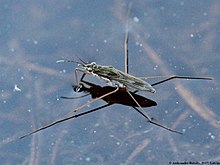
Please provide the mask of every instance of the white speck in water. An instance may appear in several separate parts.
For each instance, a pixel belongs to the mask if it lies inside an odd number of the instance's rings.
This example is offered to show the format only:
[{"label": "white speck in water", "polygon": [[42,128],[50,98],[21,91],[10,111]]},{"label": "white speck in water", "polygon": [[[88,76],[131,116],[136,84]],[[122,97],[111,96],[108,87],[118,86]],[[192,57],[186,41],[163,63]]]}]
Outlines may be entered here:
[{"label": "white speck in water", "polygon": [[158,66],[159,65],[155,65],[153,69],[156,70],[157,70]]},{"label": "white speck in water", "polygon": [[116,142],[117,145],[120,145],[120,142]]},{"label": "white speck in water", "polygon": [[101,124],[97,123],[96,122],[95,127],[97,127]]},{"label": "white speck in water", "polygon": [[93,132],[94,133],[96,133],[95,129]]},{"label": "white speck in water", "polygon": [[104,43],[107,43],[107,40],[104,40]]},{"label": "white speck in water", "polygon": [[178,100],[176,103],[177,104],[179,104]]},{"label": "white speck in water", "polygon": [[115,136],[111,134],[112,135],[108,135],[112,138],[115,137]]},{"label": "white speck in water", "polygon": [[211,138],[212,139],[214,140],[215,139],[215,135],[213,135],[210,131],[208,134]]},{"label": "white speck in water", "polygon": [[29,112],[31,112],[31,109],[26,110]]},{"label": "white speck in water", "polygon": [[15,84],[14,87],[13,91],[16,92],[14,91],[18,92],[21,92],[21,89],[17,86],[19,85]]},{"label": "white speck in water", "polygon": [[15,52],[15,49],[13,48],[11,48],[11,52]]},{"label": "white speck in water", "polygon": [[134,22],[137,22],[135,23],[139,22],[139,18],[135,17],[133,18]]},{"label": "white speck in water", "polygon": [[64,61],[66,60],[60,59],[62,60],[57,60],[56,63],[66,62]]},{"label": "white speck in water", "polygon": [[35,39],[34,44],[37,45],[38,43],[37,39],[36,41]]},{"label": "white speck in water", "polygon": [[193,38],[195,36],[192,34],[190,34],[190,37]]},{"label": "white speck in water", "polygon": [[202,152],[200,152],[200,155],[204,155],[204,153]]},{"label": "white speck in water", "polygon": [[20,79],[23,80],[24,80],[24,77],[22,75]]},{"label": "white speck in water", "polygon": [[213,139],[215,139],[215,136],[213,135],[211,135],[211,139],[215,140]]},{"label": "white speck in water", "polygon": [[139,50],[140,54],[142,51],[143,50]]},{"label": "white speck in water", "polygon": [[89,162],[91,159],[90,157],[87,157],[85,160]]},{"label": "white speck in water", "polygon": [[[90,106],[90,104],[86,106],[89,108]],[[90,101],[87,101],[88,104]]]}]

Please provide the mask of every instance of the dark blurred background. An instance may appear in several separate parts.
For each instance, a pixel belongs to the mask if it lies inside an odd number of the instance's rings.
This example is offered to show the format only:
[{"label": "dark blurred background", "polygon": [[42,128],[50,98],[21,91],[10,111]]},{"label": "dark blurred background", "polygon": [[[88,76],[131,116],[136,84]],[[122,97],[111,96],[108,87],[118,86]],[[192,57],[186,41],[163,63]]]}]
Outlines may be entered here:
[{"label": "dark blurred background", "polygon": [[[167,164],[173,161],[186,161],[190,162],[215,161],[220,162],[220,145],[219,94],[220,30],[220,1],[214,0],[187,1],[183,0],[157,1],[151,0],[145,1],[137,0],[131,4],[129,17],[128,13],[130,1],[117,0],[95,1],[83,0],[62,0],[14,1],[0,0],[0,87],[1,91],[0,110],[0,164],[12,165],[17,164],[75,164],[80,165],[91,164],[121,164],[125,165],[158,164]],[[62,123],[23,139],[16,138],[35,129],[55,121],[91,99],[89,96],[85,98],[72,100],[61,100],[59,96],[81,96],[82,94],[74,93],[70,85],[75,84],[73,70],[77,65],[73,63],[55,63],[60,59],[77,60],[77,56],[86,61],[90,62],[94,61],[102,65],[111,65],[123,71],[124,67],[124,37],[127,28],[129,32],[129,72],[137,76],[182,75],[215,77],[213,81],[193,80],[175,80],[156,86],[157,93],[140,93],[158,102],[158,106],[144,109],[147,113],[165,125],[184,132],[184,135],[179,135],[150,124],[132,108],[120,105],[115,105],[76,119]],[[82,112],[102,105],[105,103],[100,100],[81,110]],[[87,80],[104,85],[100,80],[87,75]],[[157,79],[149,79],[150,84],[159,80]]]}]

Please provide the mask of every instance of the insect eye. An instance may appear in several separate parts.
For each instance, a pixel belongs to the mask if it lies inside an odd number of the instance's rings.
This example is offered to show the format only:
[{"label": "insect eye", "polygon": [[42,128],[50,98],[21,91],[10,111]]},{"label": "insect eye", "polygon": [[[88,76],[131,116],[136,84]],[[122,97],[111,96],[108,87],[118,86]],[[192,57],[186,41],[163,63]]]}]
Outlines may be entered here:
[{"label": "insect eye", "polygon": [[90,67],[87,69],[89,72],[92,72],[93,69]]}]

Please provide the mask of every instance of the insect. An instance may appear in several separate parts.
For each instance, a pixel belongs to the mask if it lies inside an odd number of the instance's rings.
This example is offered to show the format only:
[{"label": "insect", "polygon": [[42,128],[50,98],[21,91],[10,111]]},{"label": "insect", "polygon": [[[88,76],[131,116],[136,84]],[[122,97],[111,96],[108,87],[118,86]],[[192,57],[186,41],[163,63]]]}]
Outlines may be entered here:
[{"label": "insect", "polygon": [[84,73],[93,75],[93,76],[101,78],[109,84],[113,86],[120,87],[124,87],[128,89],[129,90],[134,90],[148,92],[155,93],[156,91],[150,84],[143,80],[139,78],[129,74],[121,71],[111,66],[105,66],[99,65],[94,62],[87,64],[80,63],[80,66],[84,69],[82,70],[81,70],[77,68],[76,71],[81,71]]},{"label": "insect", "polygon": [[[81,62],[66,60],[59,60],[56,62],[76,62],[82,68],[75,68],[75,77],[77,85],[73,87],[76,92],[88,92],[92,95],[93,100],[81,106],[73,111],[75,112],[100,99],[102,99],[108,103],[92,110],[78,114],[70,116],[69,114],[65,117],[45,126],[38,129],[19,138],[23,138],[30,135],[50,127],[54,125],[70,119],[79,117],[98,110],[111,105],[115,103],[131,106],[136,110],[143,116],[151,123],[176,133],[182,134],[182,132],[177,131],[163,125],[157,122],[152,118],[147,115],[143,110],[142,107],[148,107],[157,105],[155,101],[149,99],[144,97],[136,94],[139,90],[140,91],[155,93],[157,91],[152,87],[162,83],[163,83],[172,79],[192,79],[213,80],[209,77],[201,77],[179,76],[175,75],[171,76],[156,76],[167,79],[151,84],[150,84],[142,79],[134,76],[127,73],[128,71],[128,50],[126,50],[128,41],[128,33],[126,33],[125,42],[125,73],[111,66],[106,66],[98,65],[94,62],[90,63],[86,63],[79,58]],[[83,79],[86,74],[89,74],[102,79],[107,83],[112,86],[106,86],[102,87],[83,80]],[[82,78],[78,82],[77,73],[78,71],[83,72]],[[90,88],[86,88],[80,81],[90,86]],[[71,98],[65,97],[61,97],[64,98],[69,99]],[[147,78],[152,78],[150,77],[144,77]]]},{"label": "insect", "polygon": [[[80,81],[80,82],[84,82],[78,85],[74,85],[72,86],[75,92],[82,92],[89,93],[95,101],[98,97],[99,100],[101,96],[104,101],[108,103],[104,105],[99,107],[82,113],[70,116],[59,119],[47,125],[37,129],[36,130],[21,137],[20,136],[21,139],[35,133],[48,128],[59,123],[88,114],[96,111],[109,106],[113,104],[120,104],[133,107],[133,108],[146,118],[146,115],[141,111],[137,108],[138,106],[135,102],[130,96],[125,89],[125,88],[120,87],[116,93],[114,91],[117,89],[116,87],[108,86],[101,87],[101,86],[93,84],[93,83],[83,80],[83,79],[85,75],[84,73]],[[142,107],[147,107],[156,106],[157,104],[156,102],[152,100],[137,94],[135,93],[137,92],[131,92],[132,95],[134,99],[138,101],[139,105]],[[151,84],[151,86],[155,86],[170,80],[173,79],[201,79],[197,77],[196,77],[174,76],[172,76],[164,80]],[[147,120],[149,122],[163,128],[176,133],[182,134],[182,132],[172,129],[159,123],[152,118],[151,117],[151,121]],[[63,97],[63,96],[60,98],[67,99],[71,99],[82,98],[80,97]],[[81,105],[80,109],[81,109],[89,104],[91,104],[91,102]],[[88,85],[90,87],[86,87],[84,84]],[[111,91],[115,93],[109,94]],[[83,96],[82,97],[89,95],[87,94]]]},{"label": "insect", "polygon": [[[80,68],[75,68],[74,73],[75,71],[75,78],[78,85],[80,81],[78,81],[77,74],[77,72],[82,72],[83,74],[82,78],[80,79],[82,80],[85,74],[93,75],[94,76],[99,78],[103,80],[108,84],[112,86],[115,86],[116,88],[115,90],[108,93],[106,93],[90,102],[80,107],[73,111],[75,112],[92,103],[98,100],[113,94],[117,92],[120,88],[124,88],[124,90],[136,104],[140,109],[140,113],[144,115],[147,119],[149,122],[153,122],[152,118],[151,118],[145,113],[144,113],[143,109],[139,103],[133,96],[130,90],[134,90],[135,93],[139,91],[141,91],[154,93],[157,91],[152,87],[154,86],[175,78],[184,79],[195,79],[208,80],[212,80],[212,78],[208,77],[201,77],[179,76],[175,76],[177,75],[169,76],[156,76],[161,78],[163,77],[168,79],[166,79],[161,81],[153,84],[150,84],[142,79],[138,77],[128,74],[128,32],[127,30],[125,37],[125,72],[123,72],[117,69],[112,66],[105,66],[99,65],[94,62],[90,63],[85,62],[79,58],[80,61],[62,60],[56,61],[59,62],[73,62],[77,63]],[[144,77],[147,78],[151,78],[149,77]]]},{"label": "insect", "polygon": [[[112,94],[116,92],[121,88],[124,88],[125,92],[127,92],[127,93],[140,109],[140,110],[143,114],[144,112],[141,106],[137,100],[133,97],[130,91],[130,90],[134,90],[136,92],[141,91],[154,93],[157,91],[152,87],[154,86],[164,82],[175,78],[184,79],[195,79],[208,80],[212,80],[212,78],[208,77],[200,77],[180,76],[175,76],[177,75],[169,76],[157,76],[160,77],[165,77],[168,79],[163,80],[152,85],[142,79],[129,74],[121,71],[111,66],[106,66],[98,65],[94,62],[90,63],[86,63],[80,59],[81,62],[77,62],[81,68],[76,68],[75,71],[75,77],[78,85],[80,83],[79,82],[77,78],[77,73],[78,71],[83,72],[84,75],[89,74],[99,78],[105,81],[109,84],[116,87],[116,89],[99,97],[88,103],[85,105],[88,105],[93,102],[97,100]],[[145,112],[145,117],[150,121],[148,122],[152,122],[152,120]],[[68,61],[62,60],[58,62],[75,62],[77,61]],[[75,112],[84,107],[85,106],[82,106],[73,111]],[[146,77],[144,78],[148,78],[150,77]]]}]

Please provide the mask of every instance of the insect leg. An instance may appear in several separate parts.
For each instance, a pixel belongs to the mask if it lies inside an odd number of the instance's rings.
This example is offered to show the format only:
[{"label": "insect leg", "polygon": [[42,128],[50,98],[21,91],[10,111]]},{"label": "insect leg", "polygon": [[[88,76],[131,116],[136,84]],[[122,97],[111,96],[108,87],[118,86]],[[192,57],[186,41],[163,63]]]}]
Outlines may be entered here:
[{"label": "insect leg", "polygon": [[135,98],[131,95],[131,93],[127,90],[128,93],[138,106],[141,110],[140,110],[135,107],[132,107],[136,110],[146,118],[147,118],[148,122],[149,122],[156,125],[168,130],[176,133],[182,134],[182,132],[177,131],[163,125],[155,121],[145,113],[144,112],[143,108],[142,108]]},{"label": "insect leg", "polygon": [[[143,114],[144,112],[144,110],[143,109],[138,102],[127,89],[126,87],[126,90],[127,92],[137,105],[141,110]],[[148,120],[149,122],[153,120],[146,114],[145,115],[145,116]]]},{"label": "insect leg", "polygon": [[110,104],[106,104],[104,105],[99,107],[85,112],[71,116],[64,118],[59,119],[53,122],[52,123],[37,129],[32,132],[29,133],[18,138],[20,139],[24,138],[40,131],[48,128],[59,123],[75,118],[77,118],[84,115],[91,113],[106,107],[112,105]]},{"label": "insect leg", "polygon": [[[90,93],[83,95],[82,96],[74,97],[61,96],[60,98],[63,99],[76,99],[85,97],[91,94],[88,94]],[[82,79],[84,78],[85,74],[84,72],[80,80],[80,82],[84,82],[86,84],[91,86],[95,86],[95,84],[90,83],[83,80]],[[80,85],[76,85],[78,86],[74,85],[72,86],[74,90],[75,87],[80,87]]]},{"label": "insect leg", "polygon": [[198,77],[184,76],[180,76],[175,75],[171,76],[168,78],[164,80],[151,84],[151,86],[155,86],[159,84],[163,83],[172,79],[196,79],[207,80],[211,80],[214,78],[208,77]]},{"label": "insect leg", "polygon": [[82,82],[90,86],[97,86],[95,84],[88,82],[82,79],[85,77],[86,73],[84,73],[81,78],[80,81],[81,82]]},{"label": "insect leg", "polygon": [[128,56],[128,31],[126,28],[125,41],[124,45],[125,51],[124,49],[125,57],[125,73],[128,73],[129,72],[128,68],[129,69],[128,65],[129,61]]},{"label": "insect leg", "polygon": [[96,102],[96,101],[101,99],[116,92],[120,89],[119,88],[118,86],[116,89],[99,97],[94,99],[83,105],[74,110],[73,112],[76,112],[81,109],[89,105],[94,102]]},{"label": "insect leg", "polygon": [[167,75],[163,76],[154,76],[140,77],[139,78],[143,79],[147,79],[162,78],[166,78],[166,79],[155,83],[151,84],[151,86],[155,86],[159,84],[163,83],[172,79],[193,79],[208,80],[213,80],[213,78],[211,77],[199,77],[185,76],[171,75]]},{"label": "insect leg", "polygon": [[[78,86],[79,84],[79,82],[77,76],[77,72],[82,72],[83,74],[83,76],[82,77],[86,76],[84,74],[92,74],[90,72],[83,70],[79,68],[75,68],[74,71],[75,76],[75,80]],[[81,79],[82,79],[83,78],[81,78]]]},{"label": "insect leg", "polygon": [[129,26],[128,28],[130,14],[132,3],[129,3],[128,12],[127,10],[126,18],[127,22],[126,20],[126,31],[125,35],[124,48],[125,62],[125,66],[124,64],[125,69],[125,73],[129,73],[129,68],[128,64],[129,65],[128,50],[128,40],[129,34],[128,30]]},{"label": "insect leg", "polygon": [[[152,119],[147,121],[149,122],[160,127],[170,131],[173,132],[180,134],[184,134],[182,132],[178,131],[163,125],[157,122],[152,118],[150,118]],[[141,115],[148,119],[150,117],[148,116],[143,112],[138,109],[139,108],[133,107],[134,109],[138,111]]]},{"label": "insect leg", "polygon": [[90,93],[77,97],[70,97],[62,96],[59,98],[64,99],[77,99],[85,97],[91,94],[88,94]]}]

